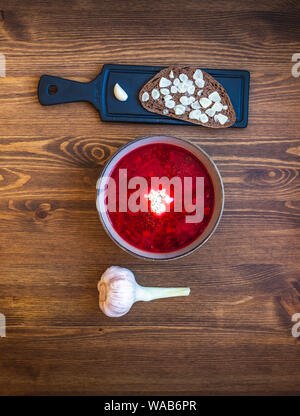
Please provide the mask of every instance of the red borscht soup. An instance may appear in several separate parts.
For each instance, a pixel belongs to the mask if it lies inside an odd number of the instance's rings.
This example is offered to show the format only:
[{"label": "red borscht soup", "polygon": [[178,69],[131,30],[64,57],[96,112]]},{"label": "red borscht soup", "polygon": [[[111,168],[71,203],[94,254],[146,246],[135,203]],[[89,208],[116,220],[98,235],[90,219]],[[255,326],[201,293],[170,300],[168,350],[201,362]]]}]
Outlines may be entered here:
[{"label": "red borscht soup", "polygon": [[[108,211],[109,220],[114,229],[126,242],[139,249],[155,253],[169,253],[186,247],[198,238],[206,228],[213,214],[215,197],[212,181],[204,165],[190,151],[169,143],[154,143],[141,146],[127,153],[115,166],[110,175],[116,183],[116,212]],[[196,178],[204,177],[204,213],[203,220],[198,223],[186,223],[186,216],[194,214],[185,210],[184,203],[182,202],[183,208],[181,212],[175,212],[174,207],[174,188],[171,184],[168,197],[168,210],[163,213],[152,208],[158,206],[151,204],[149,197],[151,190],[151,181],[152,177],[166,177],[170,179],[178,176],[182,181],[182,185],[184,189],[184,177],[192,177],[192,203],[196,204]],[[120,212],[119,206],[121,196],[119,191],[120,169],[127,169],[127,181],[135,177],[144,177],[149,185],[147,195],[149,207],[148,212],[130,212]],[[137,189],[127,189],[127,200]]]}]

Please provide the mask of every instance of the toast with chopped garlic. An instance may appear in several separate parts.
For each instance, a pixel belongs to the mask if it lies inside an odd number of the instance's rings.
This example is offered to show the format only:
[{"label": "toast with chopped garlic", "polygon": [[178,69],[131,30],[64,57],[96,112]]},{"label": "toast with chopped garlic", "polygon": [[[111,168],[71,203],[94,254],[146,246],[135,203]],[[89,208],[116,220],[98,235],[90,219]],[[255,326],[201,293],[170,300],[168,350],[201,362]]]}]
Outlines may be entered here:
[{"label": "toast with chopped garlic", "polygon": [[229,97],[222,85],[206,72],[197,67],[189,66],[171,66],[162,70],[143,86],[139,94],[139,99],[143,107],[148,111],[200,125],[213,128],[224,128],[229,127],[234,124],[236,119],[235,112]]}]

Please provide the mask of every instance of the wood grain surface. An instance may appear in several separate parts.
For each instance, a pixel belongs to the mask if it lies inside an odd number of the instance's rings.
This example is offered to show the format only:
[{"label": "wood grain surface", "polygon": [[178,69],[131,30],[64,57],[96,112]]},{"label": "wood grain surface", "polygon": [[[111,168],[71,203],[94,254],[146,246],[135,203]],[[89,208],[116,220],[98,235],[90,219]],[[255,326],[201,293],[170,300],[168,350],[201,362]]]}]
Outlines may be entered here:
[{"label": "wood grain surface", "polygon": [[[215,1],[209,9],[206,1],[93,0],[33,1],[0,0],[0,53],[6,56],[6,77],[0,78],[0,311],[7,319],[7,338],[0,338],[0,395],[27,394],[136,394],[300,394],[300,338],[291,337],[292,315],[300,312],[299,234],[300,212],[300,79],[292,76],[292,55],[300,52],[300,3],[296,1]],[[178,136],[198,144],[214,158],[224,179],[226,199],[224,215],[216,233],[200,250],[180,260],[159,264],[136,259],[119,249],[108,237],[100,224],[95,206],[95,184],[104,164],[120,146],[137,137],[157,133]],[[198,65],[204,68],[225,68],[249,70],[251,74],[249,126],[245,129],[210,130],[202,127],[111,123],[101,122],[95,109],[86,102],[48,107],[39,106],[36,93],[39,77],[45,73],[82,81],[92,80],[106,63],[166,65],[177,63]],[[141,284],[164,286],[191,286],[191,296],[136,304],[129,314],[119,319],[109,319],[99,311],[96,284],[101,274],[110,264],[131,268]]]}]

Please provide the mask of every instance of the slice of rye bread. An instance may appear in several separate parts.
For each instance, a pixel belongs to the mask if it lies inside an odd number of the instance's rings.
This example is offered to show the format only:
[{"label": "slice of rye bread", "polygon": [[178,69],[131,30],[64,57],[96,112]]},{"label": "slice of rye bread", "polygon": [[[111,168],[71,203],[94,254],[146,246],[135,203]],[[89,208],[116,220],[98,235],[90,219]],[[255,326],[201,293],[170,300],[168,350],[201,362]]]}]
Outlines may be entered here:
[{"label": "slice of rye bread", "polygon": [[[227,128],[234,124],[236,119],[235,112],[229,97],[221,84],[217,82],[214,78],[202,70],[198,67],[190,66],[171,66],[162,70],[144,85],[139,94],[139,99],[143,107],[147,110],[151,112],[189,122],[207,127],[216,128]],[[212,108],[215,103],[214,101],[206,108],[200,104],[200,99],[204,97],[207,98],[212,92],[217,92],[221,100],[221,104],[226,107],[220,111],[216,111],[214,115],[208,115],[213,113],[213,110],[206,113],[207,110]],[[201,116],[198,111],[190,114],[195,108],[190,104],[184,105],[184,114],[175,114],[176,107],[170,108],[173,104],[168,102],[166,107],[167,101],[174,101],[175,106],[182,104],[179,99],[184,96],[188,97],[194,97],[196,102],[197,100],[201,107],[196,109],[200,110]],[[193,83],[189,82],[190,86],[193,85],[195,89],[194,93],[182,92],[171,92],[171,87],[174,86],[174,80],[178,78],[181,86],[181,91],[184,91],[185,87],[180,79],[180,74],[185,74]],[[204,82],[204,87],[196,86],[194,77],[196,69],[201,80],[201,71]],[[171,81],[171,85],[164,87],[160,87],[159,85],[162,78],[166,78],[167,80]],[[160,90],[168,88],[170,97],[166,100]],[[151,94],[154,89],[159,90],[159,97],[155,100]],[[218,119],[218,113],[227,117],[228,120],[222,119],[223,125]],[[144,92],[149,94],[148,100],[143,100],[147,94],[143,97]],[[202,114],[206,114],[207,120],[205,123],[206,118]],[[179,110],[183,111],[183,106]],[[198,104],[193,105],[198,107]]]}]

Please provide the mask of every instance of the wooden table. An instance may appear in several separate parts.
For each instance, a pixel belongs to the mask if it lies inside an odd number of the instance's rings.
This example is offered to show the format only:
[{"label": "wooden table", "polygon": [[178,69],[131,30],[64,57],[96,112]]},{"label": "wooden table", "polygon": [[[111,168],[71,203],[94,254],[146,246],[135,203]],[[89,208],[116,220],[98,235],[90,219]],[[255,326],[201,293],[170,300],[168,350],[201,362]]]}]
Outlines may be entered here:
[{"label": "wooden table", "polygon": [[[6,78],[0,78],[0,311],[7,318],[7,338],[0,338],[0,395],[25,394],[285,394],[300,393],[300,339],[292,336],[292,314],[300,313],[299,232],[300,79],[292,76],[292,55],[300,52],[300,7],[297,1],[256,1],[215,1],[214,11],[201,1],[52,1],[11,1],[0,4],[0,52],[6,56]],[[188,257],[168,263],[156,264],[134,258],[117,247],[108,237],[100,224],[95,206],[95,184],[104,164],[120,146],[137,137],[158,133],[178,136],[198,144],[214,158],[224,179],[226,198],[224,216],[213,238],[198,251]],[[36,94],[39,76],[46,73],[82,81],[93,79],[100,71],[103,63],[166,65],[175,63],[194,64],[209,68],[246,69],[251,73],[249,126],[244,129],[212,130],[198,127],[100,122],[98,114],[87,102],[42,108]],[[99,311],[96,285],[101,274],[112,264],[130,268],[142,285],[191,286],[191,296],[136,304],[129,314],[119,319],[109,319]]]}]

